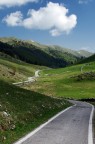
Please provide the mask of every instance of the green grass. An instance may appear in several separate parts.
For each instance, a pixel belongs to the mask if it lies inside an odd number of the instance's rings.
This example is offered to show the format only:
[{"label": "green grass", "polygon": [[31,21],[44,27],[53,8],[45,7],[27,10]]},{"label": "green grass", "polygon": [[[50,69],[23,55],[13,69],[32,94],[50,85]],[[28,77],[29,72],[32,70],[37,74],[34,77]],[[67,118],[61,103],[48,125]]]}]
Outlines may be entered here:
[{"label": "green grass", "polygon": [[95,71],[95,62],[91,62],[91,63],[84,64],[83,72],[84,71],[88,71],[86,72],[91,71],[93,71],[91,72]]},{"label": "green grass", "polygon": [[[95,79],[91,79],[87,77],[84,78],[86,79],[80,80],[76,79],[75,77],[81,76],[83,74],[91,71],[95,72],[95,62],[94,62],[87,65],[77,65],[60,69],[56,69],[46,70],[42,71],[41,76],[37,82],[33,85],[25,87],[25,88],[35,90],[33,91],[39,92],[43,94],[49,95],[52,96],[67,98],[79,99],[90,98],[94,98],[95,96]],[[83,72],[81,74],[81,67],[84,66],[83,68]]]},{"label": "green grass", "polygon": [[[70,105],[69,103],[62,99],[55,99],[38,93],[31,91],[25,90],[21,88],[17,87],[3,81],[0,81],[0,144],[10,144],[17,140],[21,137],[28,133],[28,132],[32,130],[60,111]],[[8,114],[7,116],[3,113],[5,112]]]},{"label": "green grass", "polygon": [[21,61],[19,61],[15,59],[11,59],[11,57],[6,57],[8,58],[2,57],[0,59],[0,144],[11,144],[34,129],[35,128],[46,121],[51,117],[60,111],[71,105],[65,100],[63,99],[57,99],[46,96],[39,93],[23,89],[24,88],[17,87],[12,85],[11,83],[17,81],[21,81],[27,79],[27,77],[32,76],[33,76],[35,71],[39,69],[45,69],[46,67],[28,64]]},{"label": "green grass", "polygon": [[46,68],[42,66],[42,67],[40,66],[29,64],[19,61],[16,61],[16,59],[13,60],[11,59],[0,58],[0,77],[1,79],[5,79],[6,81],[15,82],[21,81],[23,80],[27,80],[27,76],[28,77],[34,76],[35,71],[39,69],[43,69]]},{"label": "green grass", "polygon": [[[88,75],[86,76],[81,80],[76,78],[81,77],[86,73],[91,72],[95,73],[95,62],[87,64],[74,65],[74,66],[58,69],[52,69],[44,70],[45,67],[41,67],[28,64],[24,63],[25,62],[20,62],[13,60],[8,60],[4,58],[1,58],[0,61],[0,144],[12,144],[12,143],[28,133],[35,128],[46,121],[51,117],[60,111],[71,105],[63,98],[77,99],[94,98],[95,98],[95,81],[93,78],[89,79]],[[38,69],[42,69],[41,73],[40,71],[40,76],[36,82],[27,86],[25,86],[22,88],[11,85],[12,82],[26,79],[28,77],[34,75],[34,71]],[[60,97],[63,99],[57,99],[52,97]],[[82,66],[83,68],[82,73],[81,70]],[[13,75],[13,74],[15,70],[15,75]]]}]

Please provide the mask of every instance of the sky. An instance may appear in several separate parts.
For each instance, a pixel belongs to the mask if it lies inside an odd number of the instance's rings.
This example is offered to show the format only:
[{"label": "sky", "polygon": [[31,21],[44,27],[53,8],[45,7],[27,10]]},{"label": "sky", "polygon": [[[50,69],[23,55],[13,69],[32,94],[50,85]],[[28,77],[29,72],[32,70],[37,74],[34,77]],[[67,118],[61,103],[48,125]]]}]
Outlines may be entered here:
[{"label": "sky", "polygon": [[95,0],[43,0],[3,0],[1,1],[0,2],[0,37],[15,37],[26,40],[31,40],[36,41],[43,44],[52,45],[57,45],[75,50],[80,50],[82,49],[90,51],[95,52]]}]

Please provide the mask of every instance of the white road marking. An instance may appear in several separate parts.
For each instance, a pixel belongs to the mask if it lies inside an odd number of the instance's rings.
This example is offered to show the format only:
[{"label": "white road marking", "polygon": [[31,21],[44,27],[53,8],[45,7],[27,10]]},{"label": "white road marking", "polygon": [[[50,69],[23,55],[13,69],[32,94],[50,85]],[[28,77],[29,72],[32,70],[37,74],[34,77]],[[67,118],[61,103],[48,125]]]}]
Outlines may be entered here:
[{"label": "white road marking", "polygon": [[94,106],[90,104],[92,106],[92,110],[90,116],[89,122],[88,135],[88,144],[93,144],[93,128],[92,130],[93,126],[93,123],[92,125],[93,121],[93,117],[94,111]]},{"label": "white road marking", "polygon": [[56,118],[68,110],[75,106],[76,106],[76,104],[72,106],[71,106],[64,110],[63,110],[56,115],[50,119],[45,123],[40,126],[33,131],[29,133],[29,134],[22,138],[18,141],[13,144],[21,144],[26,141],[26,140],[32,136],[44,127]]}]

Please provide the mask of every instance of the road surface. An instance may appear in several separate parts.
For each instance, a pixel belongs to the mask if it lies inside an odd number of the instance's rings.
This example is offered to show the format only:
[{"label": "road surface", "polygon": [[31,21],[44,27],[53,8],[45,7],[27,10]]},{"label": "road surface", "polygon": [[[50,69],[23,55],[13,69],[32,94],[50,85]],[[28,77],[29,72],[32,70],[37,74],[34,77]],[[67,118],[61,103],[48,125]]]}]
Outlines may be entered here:
[{"label": "road surface", "polygon": [[26,138],[23,140],[19,141],[16,143],[14,144],[92,144],[92,142],[88,143],[89,129],[89,122],[91,115],[92,110],[92,106],[91,105],[84,102],[73,101],[74,104],[77,104],[66,111],[64,112],[52,121],[46,125],[41,129],[35,133],[30,137],[29,136],[27,140],[27,135]]},{"label": "road surface", "polygon": [[36,70],[38,71],[35,71],[35,75],[32,77],[27,77],[29,78],[25,81],[14,83],[12,84],[15,85],[21,85],[31,83],[35,81],[38,76],[39,78],[39,74],[40,70]]}]

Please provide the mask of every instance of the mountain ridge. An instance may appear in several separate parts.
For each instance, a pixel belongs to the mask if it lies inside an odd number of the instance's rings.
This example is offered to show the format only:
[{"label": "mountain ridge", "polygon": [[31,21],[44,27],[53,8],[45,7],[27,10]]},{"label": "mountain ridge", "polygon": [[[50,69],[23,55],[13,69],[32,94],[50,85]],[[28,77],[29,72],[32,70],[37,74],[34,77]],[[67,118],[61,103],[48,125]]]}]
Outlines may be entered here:
[{"label": "mountain ridge", "polygon": [[[64,67],[75,63],[81,59],[85,58],[87,56],[81,54],[81,55],[76,51],[60,47],[61,46],[55,46],[43,45],[33,41],[21,40],[16,38],[10,37],[2,37],[4,38],[0,38],[0,51],[3,53],[5,53],[13,57],[15,57],[20,60],[24,61],[28,63],[39,65],[42,65],[50,67]],[[86,54],[90,55],[93,53],[88,53]]]}]

